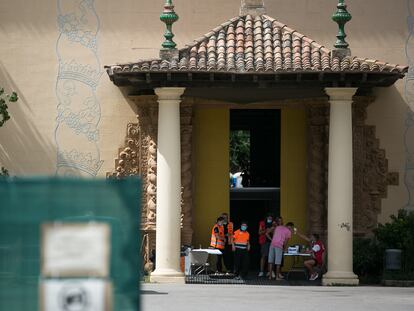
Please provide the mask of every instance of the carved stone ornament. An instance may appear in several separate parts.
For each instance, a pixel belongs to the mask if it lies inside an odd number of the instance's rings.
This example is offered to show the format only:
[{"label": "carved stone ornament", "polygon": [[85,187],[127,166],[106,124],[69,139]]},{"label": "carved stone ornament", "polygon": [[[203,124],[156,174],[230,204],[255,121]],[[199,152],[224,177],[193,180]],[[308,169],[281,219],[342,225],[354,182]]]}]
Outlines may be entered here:
[{"label": "carved stone ornament", "polygon": [[[353,198],[354,202],[353,212],[354,224],[354,234],[358,236],[372,235],[372,229],[376,228],[378,215],[381,211],[381,200],[387,196],[387,186],[392,185],[397,185],[399,178],[398,173],[388,173],[388,162],[385,155],[385,150],[379,148],[379,141],[376,137],[374,126],[366,125],[367,107],[374,99],[370,97],[354,97],[353,112],[353,144],[354,184]],[[309,228],[310,232],[315,232],[326,238],[327,222],[327,204],[329,129],[329,103],[327,101],[308,105],[308,131],[309,135],[308,156],[308,184]]]},{"label": "carved stone ornament", "polygon": [[[156,223],[156,194],[157,172],[157,140],[158,118],[158,104],[156,96],[141,96],[133,98],[137,106],[137,116],[138,122],[128,124],[127,129],[127,133],[124,147],[119,149],[118,157],[115,161],[115,171],[107,174],[107,178],[121,178],[133,175],[140,175],[142,182],[142,210],[141,227],[145,241],[144,258],[149,259],[151,250],[155,249]],[[181,148],[182,190],[182,244],[191,245],[193,231],[192,226],[192,208],[193,204],[192,189],[192,127],[193,111],[191,102],[186,102],[184,99],[181,105]]]}]

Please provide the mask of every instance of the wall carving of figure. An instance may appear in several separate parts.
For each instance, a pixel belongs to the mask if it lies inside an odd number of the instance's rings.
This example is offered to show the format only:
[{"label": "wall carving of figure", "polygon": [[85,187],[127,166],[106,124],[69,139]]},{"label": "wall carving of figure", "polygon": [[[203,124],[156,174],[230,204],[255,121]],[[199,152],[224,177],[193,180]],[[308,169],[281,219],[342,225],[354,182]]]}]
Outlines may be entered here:
[{"label": "wall carving of figure", "polygon": [[102,74],[102,67],[99,60],[97,40],[100,28],[99,19],[94,6],[94,0],[57,0],[59,35],[56,46],[59,69],[56,84],[56,94],[58,101],[57,108],[58,112],[55,133],[55,139],[57,146],[57,175],[96,176],[103,163],[100,157],[99,140],[99,131],[98,127],[101,115],[100,105],[96,95],[96,90]]}]

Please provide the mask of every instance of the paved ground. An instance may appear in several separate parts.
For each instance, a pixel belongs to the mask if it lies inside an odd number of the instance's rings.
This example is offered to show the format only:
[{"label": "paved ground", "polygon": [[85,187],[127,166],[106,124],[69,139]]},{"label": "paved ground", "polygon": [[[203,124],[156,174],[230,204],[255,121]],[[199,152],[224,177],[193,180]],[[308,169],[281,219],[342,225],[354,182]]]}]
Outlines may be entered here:
[{"label": "paved ground", "polygon": [[273,286],[223,285],[170,285],[144,284],[142,288],[143,311],[207,311],[257,311],[262,310],[271,311],[276,310],[291,311],[358,311],[362,310],[383,311],[414,311],[414,288],[359,287],[325,287]]}]

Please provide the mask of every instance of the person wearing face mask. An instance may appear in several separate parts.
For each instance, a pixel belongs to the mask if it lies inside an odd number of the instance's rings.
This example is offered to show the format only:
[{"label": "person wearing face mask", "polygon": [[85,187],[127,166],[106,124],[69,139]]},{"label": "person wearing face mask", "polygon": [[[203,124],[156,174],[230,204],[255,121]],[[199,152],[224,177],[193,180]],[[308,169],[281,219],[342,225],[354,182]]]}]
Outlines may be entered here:
[{"label": "person wearing face mask", "polygon": [[313,281],[319,278],[319,274],[313,269],[316,267],[322,267],[324,260],[323,261],[325,249],[323,242],[320,239],[320,235],[315,233],[308,237],[298,232],[295,232],[298,236],[310,243],[311,248],[310,253],[312,257],[311,259],[304,261],[304,265],[308,271],[309,275],[309,280]]},{"label": "person wearing face mask", "polygon": [[[285,225],[287,226],[282,225],[278,225],[274,231],[272,240],[269,251],[269,256],[268,260],[269,264],[268,270],[273,272],[273,266],[276,265],[276,280],[280,280],[284,278],[281,272],[281,266],[283,255],[283,253],[287,250],[288,242],[291,237],[294,230],[294,225],[291,221]],[[270,280],[274,277],[269,275]]]},{"label": "person wearing face mask", "polygon": [[247,222],[243,221],[241,225],[240,229],[235,231],[232,245],[232,249],[234,253],[235,271],[236,277],[244,279],[247,277],[249,264],[249,256],[248,252],[250,251],[250,235],[247,230]]},{"label": "person wearing face mask", "polygon": [[223,225],[225,238],[226,240],[225,247],[223,253],[223,259],[225,267],[228,273],[233,272],[234,268],[234,258],[232,250],[233,239],[234,229],[233,222],[230,221],[229,216],[227,213],[222,213],[220,217],[224,218]]},{"label": "person wearing face mask", "polygon": [[272,238],[271,236],[274,230],[273,223],[274,223],[274,219],[273,215],[269,213],[266,218],[259,223],[259,243],[261,247],[261,253],[260,268],[259,277],[263,277],[264,275],[264,270],[267,266],[268,260],[269,249]]},{"label": "person wearing face mask", "polygon": [[[211,235],[210,248],[218,249],[219,250],[223,253],[223,252],[225,248],[225,236],[223,222],[224,224],[224,218],[222,217],[218,217],[215,225],[213,226]],[[222,273],[222,255],[217,255],[216,270],[216,272]]]}]

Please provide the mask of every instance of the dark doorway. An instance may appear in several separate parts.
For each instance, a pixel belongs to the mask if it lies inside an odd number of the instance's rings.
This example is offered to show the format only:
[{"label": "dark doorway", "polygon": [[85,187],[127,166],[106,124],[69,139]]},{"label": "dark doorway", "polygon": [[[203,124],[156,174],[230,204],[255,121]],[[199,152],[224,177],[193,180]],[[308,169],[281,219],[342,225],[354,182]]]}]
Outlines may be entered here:
[{"label": "dark doorway", "polygon": [[270,212],[276,216],[280,214],[280,193],[279,188],[244,188],[240,189],[231,189],[230,194],[230,214],[236,229],[240,228],[241,221],[248,221],[248,231],[250,234],[251,247],[250,258],[250,269],[255,270],[259,269],[260,255],[260,246],[258,242],[259,238],[258,232],[259,230],[259,222],[264,219],[265,215]]},{"label": "dark doorway", "polygon": [[[250,162],[246,164],[246,159],[239,160],[239,167],[235,167],[232,160],[235,156],[231,153],[231,168],[234,170],[241,170],[248,169],[250,176],[250,187],[280,187],[280,149],[281,131],[280,122],[281,118],[279,109],[263,109],[259,110],[243,109],[239,110],[231,110],[230,115],[230,131],[231,135],[235,133],[248,133],[249,147],[250,151],[247,161]],[[237,150],[242,149],[231,145],[230,150]],[[242,143],[238,142],[239,146]]]},{"label": "dark doorway", "polygon": [[[249,226],[248,230],[251,237],[250,268],[257,270],[260,262],[260,246],[258,242],[258,236],[259,222],[265,218],[266,214],[270,212],[276,216],[280,215],[280,142],[281,138],[280,115],[280,110],[273,109],[257,110],[244,109],[242,110],[231,110],[230,117],[231,144],[230,165],[233,175],[238,170],[247,172],[249,182],[243,181],[244,188],[230,188],[230,215],[236,229],[240,227],[240,222],[244,220],[248,222]],[[248,151],[245,150],[248,145]]]}]

